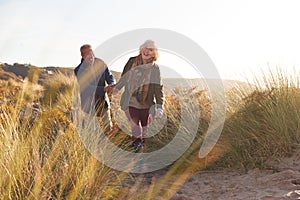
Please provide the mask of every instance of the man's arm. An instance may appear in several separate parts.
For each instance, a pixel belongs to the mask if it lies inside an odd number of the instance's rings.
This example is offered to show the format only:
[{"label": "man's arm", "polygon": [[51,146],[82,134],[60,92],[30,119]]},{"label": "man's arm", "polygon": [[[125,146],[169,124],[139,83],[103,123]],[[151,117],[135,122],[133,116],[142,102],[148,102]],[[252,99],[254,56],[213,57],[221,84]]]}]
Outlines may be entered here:
[{"label": "man's arm", "polygon": [[108,68],[107,66],[104,73],[105,73],[105,80],[109,86],[110,85],[117,83],[116,82],[114,77],[110,70]]},{"label": "man's arm", "polygon": [[110,70],[109,70],[107,66],[104,73],[105,75],[105,80],[108,85],[109,86],[104,87],[104,92],[111,93],[113,90],[116,82],[114,77]]}]

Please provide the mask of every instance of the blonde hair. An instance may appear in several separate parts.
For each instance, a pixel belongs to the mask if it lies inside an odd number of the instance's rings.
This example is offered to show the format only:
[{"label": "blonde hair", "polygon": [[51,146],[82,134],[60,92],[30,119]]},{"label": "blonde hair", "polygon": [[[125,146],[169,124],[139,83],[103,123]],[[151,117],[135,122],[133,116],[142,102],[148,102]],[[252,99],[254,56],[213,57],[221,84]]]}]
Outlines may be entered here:
[{"label": "blonde hair", "polygon": [[[159,56],[157,48],[153,48],[154,55],[153,60],[154,61],[156,61],[157,60]],[[144,49],[148,47],[143,47],[145,48],[140,49],[139,54],[141,54]]]},{"label": "blonde hair", "polygon": [[148,48],[149,48],[153,49],[154,53],[154,58],[153,58],[155,62],[157,60],[159,56],[158,53],[157,47],[154,41],[150,39],[147,40],[141,45],[139,49],[140,49],[139,52],[141,54],[143,49]]}]

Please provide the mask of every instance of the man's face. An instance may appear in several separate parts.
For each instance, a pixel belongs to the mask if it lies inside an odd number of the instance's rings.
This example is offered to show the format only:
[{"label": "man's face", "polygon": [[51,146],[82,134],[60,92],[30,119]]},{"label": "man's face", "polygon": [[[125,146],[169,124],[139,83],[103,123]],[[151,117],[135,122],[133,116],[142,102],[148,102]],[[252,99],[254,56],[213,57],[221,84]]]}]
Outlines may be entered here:
[{"label": "man's face", "polygon": [[84,49],[81,54],[83,59],[86,59],[88,55],[92,54],[92,52],[93,52],[91,48],[86,48],[88,49]]},{"label": "man's face", "polygon": [[90,65],[93,65],[94,64],[94,60],[95,58],[93,52],[91,48],[86,48],[88,49],[84,49],[81,54],[83,59],[84,59],[84,61]]}]

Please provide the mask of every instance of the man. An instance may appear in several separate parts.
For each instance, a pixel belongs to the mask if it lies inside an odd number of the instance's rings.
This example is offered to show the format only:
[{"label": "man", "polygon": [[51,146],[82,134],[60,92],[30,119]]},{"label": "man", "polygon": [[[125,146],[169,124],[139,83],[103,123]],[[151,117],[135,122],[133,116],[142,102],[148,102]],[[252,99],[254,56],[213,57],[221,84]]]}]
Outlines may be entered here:
[{"label": "man", "polygon": [[112,127],[111,117],[110,112],[110,106],[109,99],[106,92],[111,92],[112,88],[115,83],[115,78],[109,70],[104,61],[94,56],[92,48],[90,44],[86,44],[81,46],[80,50],[82,58],[80,64],[76,67],[74,71],[78,81],[80,89],[81,105],[82,110],[86,113],[93,115],[97,115],[100,119],[102,129],[104,133],[108,134]]}]

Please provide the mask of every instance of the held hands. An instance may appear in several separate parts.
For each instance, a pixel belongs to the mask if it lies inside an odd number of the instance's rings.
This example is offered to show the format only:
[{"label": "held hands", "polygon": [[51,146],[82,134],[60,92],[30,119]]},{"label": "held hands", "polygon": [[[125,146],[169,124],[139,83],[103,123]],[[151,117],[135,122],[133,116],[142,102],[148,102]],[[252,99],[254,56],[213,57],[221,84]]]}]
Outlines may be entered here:
[{"label": "held hands", "polygon": [[105,87],[104,88],[104,92],[109,93],[113,93],[115,85],[116,84],[111,84],[113,85],[109,85]]}]

